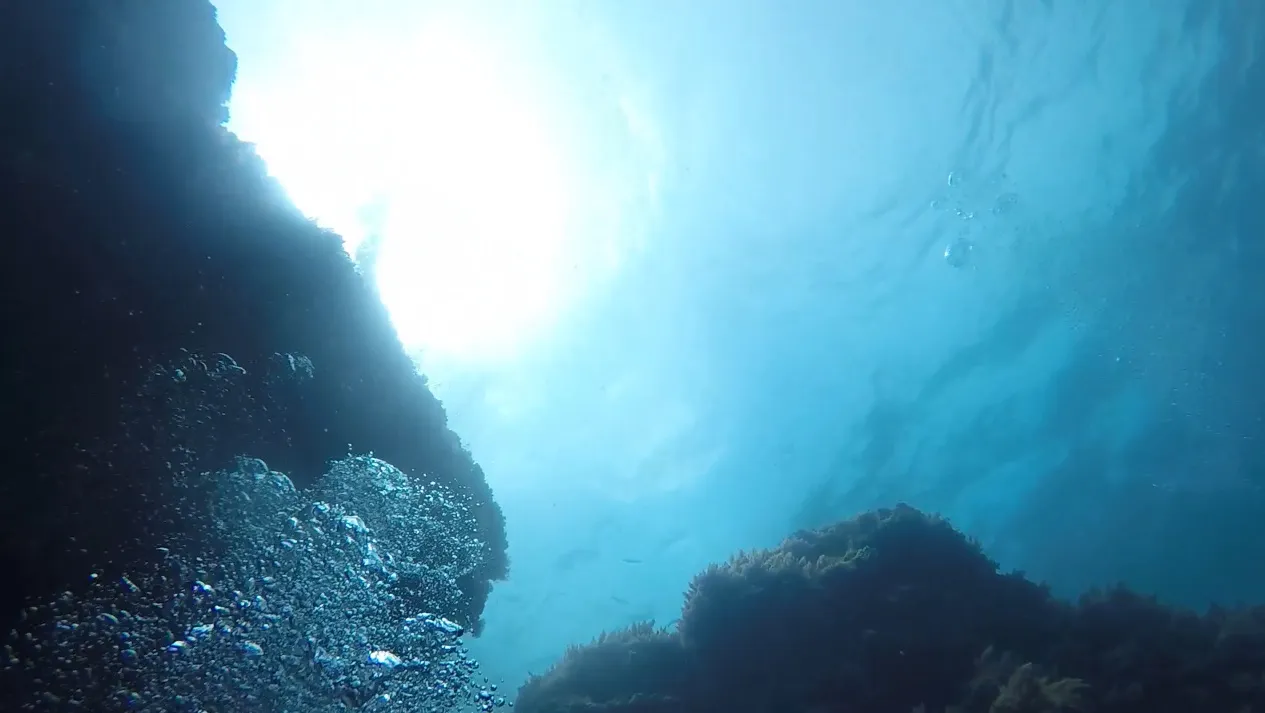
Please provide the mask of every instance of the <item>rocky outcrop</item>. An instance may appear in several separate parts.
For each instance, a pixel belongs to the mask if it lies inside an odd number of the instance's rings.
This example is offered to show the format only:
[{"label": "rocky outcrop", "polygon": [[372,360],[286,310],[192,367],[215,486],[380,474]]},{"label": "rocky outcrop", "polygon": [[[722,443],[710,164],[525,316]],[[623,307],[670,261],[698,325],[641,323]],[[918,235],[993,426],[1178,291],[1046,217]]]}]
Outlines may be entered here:
[{"label": "rocky outcrop", "polygon": [[[484,566],[460,583],[468,598],[458,615],[475,626],[492,582],[507,574],[505,524],[480,468],[447,425],[444,411],[403,349],[376,294],[345,254],[340,238],[313,225],[289,203],[251,147],[223,128],[236,62],[207,0],[50,0],[0,4],[0,226],[8,251],[0,267],[5,345],[0,361],[4,428],[0,518],[6,613],[28,596],[45,595],[82,580],[89,566],[121,566],[153,553],[153,536],[181,529],[154,501],[169,468],[215,470],[243,454],[263,459],[302,487],[350,451],[371,453],[414,476],[436,481],[464,500],[486,549]],[[231,401],[191,410],[154,378],[202,377],[227,367],[237,376]],[[310,366],[310,379],[281,378]]]},{"label": "rocky outcrop", "polygon": [[1123,589],[1090,592],[1074,604],[1058,600],[1019,574],[1005,574],[972,542],[944,520],[902,505],[793,535],[776,548],[739,555],[698,575],[689,587],[677,630],[657,630],[649,623],[604,635],[588,646],[571,648],[551,671],[528,681],[519,692],[516,709],[523,713],[576,713],[583,711],[654,713],[801,711],[835,713],[846,711],[899,711],[961,713],[1051,713],[1081,711],[1108,713],[1203,710],[1258,711],[1265,703],[1265,608],[1210,611],[1204,615],[1173,609]]}]

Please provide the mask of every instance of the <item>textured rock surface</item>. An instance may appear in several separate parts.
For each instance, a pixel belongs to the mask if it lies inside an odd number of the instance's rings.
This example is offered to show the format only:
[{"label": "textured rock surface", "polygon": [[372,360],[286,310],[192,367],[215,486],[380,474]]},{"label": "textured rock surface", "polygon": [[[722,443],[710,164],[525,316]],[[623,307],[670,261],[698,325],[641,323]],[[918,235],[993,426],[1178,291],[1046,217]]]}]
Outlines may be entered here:
[{"label": "textured rock surface", "polygon": [[943,520],[901,505],[791,536],[777,548],[741,554],[696,576],[688,590],[677,630],[657,630],[648,623],[604,635],[588,646],[571,648],[552,669],[521,687],[516,708],[521,713],[573,713],[595,711],[648,713],[802,711],[944,711],[948,713],[1055,713],[1061,711],[1137,712],[1197,710],[1258,710],[1265,702],[1265,608],[1211,611],[1200,617],[1121,589],[1090,592],[1074,604],[1054,599],[1046,589],[1017,574],[1004,574],[977,546]]}]

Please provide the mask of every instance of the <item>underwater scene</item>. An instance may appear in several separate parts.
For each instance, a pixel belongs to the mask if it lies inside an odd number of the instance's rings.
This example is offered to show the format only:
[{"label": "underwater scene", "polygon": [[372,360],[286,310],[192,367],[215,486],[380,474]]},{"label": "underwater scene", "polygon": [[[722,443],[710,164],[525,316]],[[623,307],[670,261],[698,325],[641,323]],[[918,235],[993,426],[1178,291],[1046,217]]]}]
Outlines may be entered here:
[{"label": "underwater scene", "polygon": [[4,235],[0,556],[0,713],[1265,713],[1265,4],[1243,0],[414,0],[8,0],[0,6],[0,232]]}]

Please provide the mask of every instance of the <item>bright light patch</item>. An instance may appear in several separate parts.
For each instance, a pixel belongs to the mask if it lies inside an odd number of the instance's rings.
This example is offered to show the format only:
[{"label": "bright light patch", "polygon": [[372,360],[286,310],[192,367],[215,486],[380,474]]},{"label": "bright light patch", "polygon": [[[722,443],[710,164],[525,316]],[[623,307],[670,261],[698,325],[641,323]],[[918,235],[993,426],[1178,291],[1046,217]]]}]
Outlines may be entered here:
[{"label": "bright light patch", "polygon": [[270,169],[302,210],[346,238],[351,251],[364,236],[363,209],[372,204],[385,205],[378,265],[379,288],[404,343],[433,355],[474,361],[510,358],[557,313],[565,271],[570,192],[560,157],[545,129],[543,119],[523,92],[528,78],[452,26],[431,26],[402,49],[378,48],[370,41],[337,45],[324,38],[295,49],[285,82],[272,81],[264,93],[240,85],[234,102],[234,128],[257,144]]}]

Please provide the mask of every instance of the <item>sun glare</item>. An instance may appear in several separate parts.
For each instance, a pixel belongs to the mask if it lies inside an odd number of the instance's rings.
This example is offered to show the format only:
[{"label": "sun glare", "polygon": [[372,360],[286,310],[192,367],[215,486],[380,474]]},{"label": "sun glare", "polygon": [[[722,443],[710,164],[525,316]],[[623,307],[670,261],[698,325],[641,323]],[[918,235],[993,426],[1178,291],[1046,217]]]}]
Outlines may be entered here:
[{"label": "sun glare", "polygon": [[569,211],[569,187],[561,159],[523,73],[452,27],[432,27],[402,48],[339,47],[314,42],[297,52],[285,89],[234,99],[249,108],[242,117],[235,113],[235,129],[258,144],[269,168],[304,212],[346,237],[350,251],[365,235],[361,214],[368,205],[383,205],[377,268],[379,290],[405,345],[431,356],[472,361],[511,359],[556,314],[564,271]]}]

